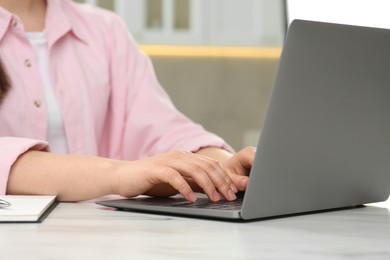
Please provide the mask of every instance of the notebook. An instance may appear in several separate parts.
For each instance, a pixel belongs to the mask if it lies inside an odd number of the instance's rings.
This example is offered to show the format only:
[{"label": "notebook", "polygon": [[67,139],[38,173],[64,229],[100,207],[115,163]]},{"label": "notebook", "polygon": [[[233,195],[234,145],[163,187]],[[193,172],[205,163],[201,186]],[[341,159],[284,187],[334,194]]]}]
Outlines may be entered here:
[{"label": "notebook", "polygon": [[250,220],[353,207],[369,203],[383,201],[389,197],[390,189],[390,30],[298,20],[294,20],[290,26],[285,40],[262,131],[259,141],[246,192],[243,196],[242,204],[232,209],[218,209],[216,204],[196,207],[190,205],[181,198],[138,198],[103,201],[97,201],[98,204],[125,210],[200,217],[236,220]]},{"label": "notebook", "polygon": [[1,199],[11,204],[10,206],[0,208],[0,223],[13,223],[26,222],[39,223],[43,221],[53,209],[57,204],[55,200],[56,196],[46,196],[34,195],[30,196],[18,195],[2,195],[0,198]]}]

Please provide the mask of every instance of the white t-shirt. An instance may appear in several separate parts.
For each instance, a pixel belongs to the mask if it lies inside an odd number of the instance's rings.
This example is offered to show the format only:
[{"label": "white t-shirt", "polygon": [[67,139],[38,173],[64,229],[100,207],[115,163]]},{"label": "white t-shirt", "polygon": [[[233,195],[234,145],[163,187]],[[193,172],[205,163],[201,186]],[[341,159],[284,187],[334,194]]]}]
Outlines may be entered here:
[{"label": "white t-shirt", "polygon": [[49,59],[49,55],[46,38],[44,32],[27,32],[26,36],[30,43],[35,53],[41,78],[42,84],[44,88],[45,95],[48,112],[48,118],[47,141],[49,142],[51,151],[57,153],[68,153],[68,149],[67,140],[64,127],[62,115],[56,98],[53,89],[50,74]]}]

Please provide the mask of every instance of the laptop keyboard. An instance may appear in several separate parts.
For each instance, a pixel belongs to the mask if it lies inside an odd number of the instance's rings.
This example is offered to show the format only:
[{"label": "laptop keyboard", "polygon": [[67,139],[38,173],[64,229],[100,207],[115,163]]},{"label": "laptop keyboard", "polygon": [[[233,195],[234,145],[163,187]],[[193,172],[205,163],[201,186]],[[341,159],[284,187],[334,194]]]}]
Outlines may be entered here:
[{"label": "laptop keyboard", "polygon": [[206,198],[200,198],[195,202],[189,202],[187,201],[175,202],[168,205],[169,206],[187,208],[198,208],[209,209],[230,210],[240,210],[242,206],[243,198],[243,196],[242,196],[233,201],[228,201],[222,200],[218,202],[213,202]]}]

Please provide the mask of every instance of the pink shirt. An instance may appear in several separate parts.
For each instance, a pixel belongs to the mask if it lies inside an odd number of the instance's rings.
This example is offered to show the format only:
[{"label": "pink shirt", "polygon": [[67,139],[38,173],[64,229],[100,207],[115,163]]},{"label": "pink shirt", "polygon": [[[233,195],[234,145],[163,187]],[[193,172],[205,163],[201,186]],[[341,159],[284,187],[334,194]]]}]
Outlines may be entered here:
[{"label": "pink shirt", "polygon": [[[157,80],[149,58],[141,53],[122,20],[113,13],[87,5],[80,5],[67,0],[48,0],[48,6],[45,31],[50,55],[51,75],[55,94],[62,112],[69,149],[72,154],[96,155],[118,159],[133,160],[176,149],[194,151],[202,147],[213,146],[230,149],[221,138],[206,131],[176,110],[169,98]],[[0,107],[0,195],[5,193],[10,168],[20,154],[30,149],[49,150],[46,142],[48,113],[46,108],[44,92],[41,82],[33,50],[25,36],[23,26],[19,18],[0,8],[0,54],[12,83],[12,88]]]}]

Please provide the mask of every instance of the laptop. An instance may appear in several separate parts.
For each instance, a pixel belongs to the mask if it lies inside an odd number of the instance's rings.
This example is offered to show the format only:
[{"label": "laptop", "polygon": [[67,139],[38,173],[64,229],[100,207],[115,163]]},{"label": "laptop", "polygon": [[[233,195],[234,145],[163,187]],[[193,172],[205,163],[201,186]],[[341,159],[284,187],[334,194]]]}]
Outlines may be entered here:
[{"label": "laptop", "polygon": [[[143,196],[129,199],[98,201],[97,204],[129,211],[235,220],[250,220],[353,207],[388,199],[390,192],[390,30],[299,20],[295,20],[289,27],[279,64],[254,162],[250,172],[249,183],[240,203],[223,201],[215,204],[202,197],[195,203],[189,203],[179,196],[171,198],[152,198]],[[232,209],[225,208],[218,204],[228,204]]]}]

